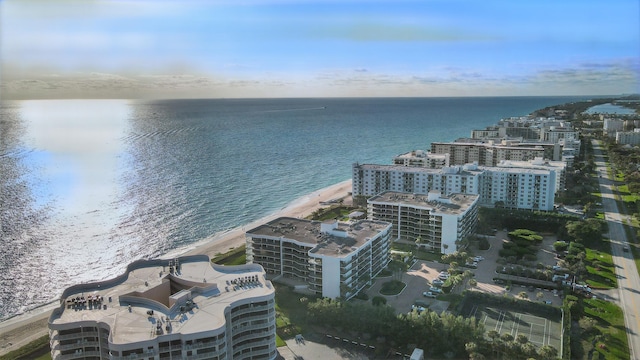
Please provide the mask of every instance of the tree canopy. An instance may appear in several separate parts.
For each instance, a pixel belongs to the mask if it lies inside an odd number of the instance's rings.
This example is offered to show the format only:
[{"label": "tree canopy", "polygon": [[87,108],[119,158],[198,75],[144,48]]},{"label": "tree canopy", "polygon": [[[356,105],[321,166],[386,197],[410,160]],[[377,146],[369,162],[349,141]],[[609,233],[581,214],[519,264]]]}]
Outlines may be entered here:
[{"label": "tree canopy", "polygon": [[600,240],[602,235],[602,222],[597,219],[592,218],[582,221],[569,221],[566,226],[568,235],[575,241],[582,243],[588,243]]}]

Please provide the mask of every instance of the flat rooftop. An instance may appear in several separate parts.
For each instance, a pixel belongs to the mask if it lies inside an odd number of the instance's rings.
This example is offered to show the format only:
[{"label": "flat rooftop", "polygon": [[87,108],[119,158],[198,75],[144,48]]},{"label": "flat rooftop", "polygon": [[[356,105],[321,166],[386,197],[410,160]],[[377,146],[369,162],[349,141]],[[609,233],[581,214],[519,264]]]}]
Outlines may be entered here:
[{"label": "flat rooftop", "polygon": [[386,222],[367,220],[361,220],[351,224],[337,222],[335,229],[331,231],[342,236],[333,235],[329,233],[321,231],[322,222],[286,217],[282,217],[257,227],[246,232],[246,237],[262,237],[284,239],[295,242],[301,245],[309,247],[311,253],[335,257],[345,257],[365,244],[371,239],[391,225]]},{"label": "flat rooftop", "polygon": [[367,202],[378,203],[384,203],[401,205],[407,205],[419,208],[430,209],[437,214],[447,214],[456,215],[464,213],[478,198],[478,195],[470,194],[454,194],[444,197],[439,197],[435,200],[427,194],[414,194],[388,191],[372,197]]},{"label": "flat rooftop", "polygon": [[447,154],[436,154],[429,152],[425,150],[414,150],[409,152],[397,155],[393,158],[402,159],[406,159],[404,158],[413,159],[440,159],[444,160],[446,158]]},{"label": "flat rooftop", "polygon": [[472,167],[462,166],[453,166],[442,168],[430,168],[399,165],[391,164],[393,165],[371,164],[360,164],[359,167],[366,170],[378,170],[390,172],[395,171],[403,173],[430,174],[437,175],[465,175],[472,176],[477,175],[482,172]]},{"label": "flat rooftop", "polygon": [[550,167],[545,169],[541,168],[540,166],[536,167],[516,167],[498,166],[494,167],[480,166],[479,169],[481,169],[492,172],[506,173],[515,174],[520,174],[543,175],[549,175],[551,170],[555,170]]},{"label": "flat rooftop", "polygon": [[[148,340],[169,333],[196,333],[223,328],[225,324],[224,309],[239,300],[266,296],[274,293],[274,289],[269,281],[264,278],[264,272],[261,266],[253,264],[236,266],[224,266],[212,264],[207,256],[200,256],[179,258],[179,267],[174,260],[149,261],[146,267],[144,261],[134,263],[142,265],[115,279],[70,287],[63,294],[61,312],[55,309],[49,320],[50,325],[57,329],[63,329],[65,324],[71,324],[81,321],[92,321],[108,323],[111,329],[111,342],[116,344],[129,343]],[[169,263],[174,267],[172,273]]]}]

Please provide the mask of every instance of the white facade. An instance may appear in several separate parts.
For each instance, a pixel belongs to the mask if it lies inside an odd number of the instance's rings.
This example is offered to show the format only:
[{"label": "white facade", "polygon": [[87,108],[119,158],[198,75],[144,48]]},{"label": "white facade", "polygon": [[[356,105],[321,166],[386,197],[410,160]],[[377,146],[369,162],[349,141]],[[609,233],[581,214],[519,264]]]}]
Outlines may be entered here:
[{"label": "white facade", "polygon": [[568,141],[577,140],[579,137],[579,131],[572,129],[551,127],[547,129],[546,128],[542,130],[541,136],[540,140],[555,143],[557,143],[564,139]]},{"label": "white facade", "polygon": [[624,129],[624,120],[620,119],[606,118],[604,120],[603,127],[604,135],[614,136],[617,132],[625,130]]},{"label": "white facade", "polygon": [[454,166],[437,169],[391,165],[353,164],[352,196],[372,196],[386,191],[390,191],[421,194],[426,194],[430,191],[437,190],[445,194],[459,193],[466,194],[475,194],[478,190],[478,179],[480,172],[469,166]]},{"label": "white facade", "polygon": [[531,161],[522,162],[520,161],[503,161],[499,163],[497,167],[506,168],[532,169],[549,170],[555,171],[555,188],[557,192],[565,188],[566,180],[566,171],[567,165],[566,161],[549,161],[538,158]]},{"label": "white facade", "polygon": [[297,282],[296,287],[324,297],[350,299],[367,286],[371,285],[371,280],[388,265],[391,240],[391,224],[379,221],[361,220],[352,224],[339,223],[335,221],[323,223],[295,218],[279,218],[247,231],[247,262],[262,265],[267,273],[274,281]]},{"label": "white facade", "polygon": [[454,166],[441,169],[430,169],[415,167],[408,167],[393,165],[385,165],[353,164],[352,195],[370,197],[389,191],[414,194],[427,194],[431,191],[436,190],[447,196],[453,194],[475,194],[480,196],[479,203],[484,206],[494,206],[496,202],[501,201],[507,207],[519,209],[552,210],[558,180],[555,168],[551,167],[547,169],[543,166],[535,167],[531,165],[516,167],[479,167],[473,164],[468,164],[464,166]]},{"label": "white facade", "polygon": [[608,132],[611,132],[620,131],[624,129],[624,120],[620,119],[608,118],[604,118],[603,129]]},{"label": "white facade", "polygon": [[477,222],[478,195],[454,194],[444,197],[437,191],[433,191],[426,195],[421,195],[391,192],[386,192],[371,198],[367,201],[369,219],[393,223],[393,231],[397,239],[413,242],[420,246],[446,254],[457,251],[457,243],[474,232]]},{"label": "white facade", "polygon": [[130,264],[124,274],[111,280],[72,286],[63,292],[60,308],[54,310],[49,320],[51,354],[53,359],[110,359],[114,360],[137,359],[274,359],[278,356],[275,340],[275,291],[260,265],[220,266],[211,263],[206,255],[197,255],[168,260],[141,260]]},{"label": "white facade", "polygon": [[450,166],[449,165],[449,154],[435,154],[422,150],[415,150],[408,153],[399,155],[393,158],[393,165],[411,166],[422,167],[436,169]]},{"label": "white facade", "polygon": [[554,161],[561,160],[561,155],[562,145],[555,143],[534,141],[524,142],[521,140],[510,139],[497,142],[488,139],[487,142],[447,142],[449,143],[435,142],[431,143],[431,153],[436,154],[449,154],[449,160],[451,165],[462,165],[472,163],[476,163],[482,166],[495,166],[499,161],[506,160],[512,160],[525,161],[540,157]]},{"label": "white facade", "polygon": [[500,137],[500,133],[498,128],[496,127],[489,127],[483,130],[472,130],[471,133],[471,138],[474,139],[485,139],[498,138]]},{"label": "white facade", "polygon": [[513,168],[483,167],[484,172],[482,173],[480,192],[479,191],[481,205],[486,206],[493,206],[500,202],[506,208],[549,211],[553,210],[555,191],[556,193],[556,175],[555,170]]},{"label": "white facade", "polygon": [[640,145],[640,132],[634,131],[632,132],[616,132],[616,144],[630,145],[635,146]]}]

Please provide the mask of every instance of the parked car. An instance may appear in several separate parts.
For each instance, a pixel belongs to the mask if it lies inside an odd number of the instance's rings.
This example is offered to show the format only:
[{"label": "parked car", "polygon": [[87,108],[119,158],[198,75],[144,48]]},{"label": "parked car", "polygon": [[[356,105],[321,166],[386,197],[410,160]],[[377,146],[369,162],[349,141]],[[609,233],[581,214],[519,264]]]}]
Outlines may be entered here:
[{"label": "parked car", "polygon": [[444,281],[440,279],[435,279],[432,281],[432,285],[436,286],[440,286],[444,285]]},{"label": "parked car", "polygon": [[432,287],[428,289],[430,290],[428,291],[439,294],[442,293],[442,289],[441,289],[437,287]]},{"label": "parked car", "polygon": [[448,279],[450,277],[449,273],[445,272],[441,272],[438,277],[439,279],[444,280]]},{"label": "parked car", "polygon": [[427,292],[423,292],[423,296],[425,297],[434,298],[438,295],[437,294],[431,291],[425,291]]},{"label": "parked car", "polygon": [[475,261],[471,263],[468,263],[470,262],[465,263],[466,268],[467,267],[476,269],[478,265],[479,264]]},{"label": "parked car", "polygon": [[480,256],[476,256],[472,259],[476,262],[478,262],[484,260],[484,257]]}]

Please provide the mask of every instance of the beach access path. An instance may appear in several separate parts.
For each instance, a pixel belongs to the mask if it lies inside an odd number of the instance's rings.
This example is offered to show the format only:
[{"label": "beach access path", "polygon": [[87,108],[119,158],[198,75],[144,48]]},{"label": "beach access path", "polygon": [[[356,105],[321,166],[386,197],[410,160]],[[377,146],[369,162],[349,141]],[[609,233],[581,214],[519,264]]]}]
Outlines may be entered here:
[{"label": "beach access path", "polygon": [[[162,258],[175,257],[185,255],[204,254],[212,258],[219,254],[227,252],[232,249],[245,245],[245,232],[264,223],[271,221],[279,217],[290,217],[303,218],[324,206],[319,203],[333,200],[344,199],[344,204],[351,204],[352,180],[346,180],[339,183],[308,194],[296,200],[275,213],[260,219],[252,223],[211,237],[201,241],[188,248],[177,250],[166,255]],[[52,304],[14,317],[0,323],[0,356],[13,351],[48,333],[48,317],[56,304]]]}]

